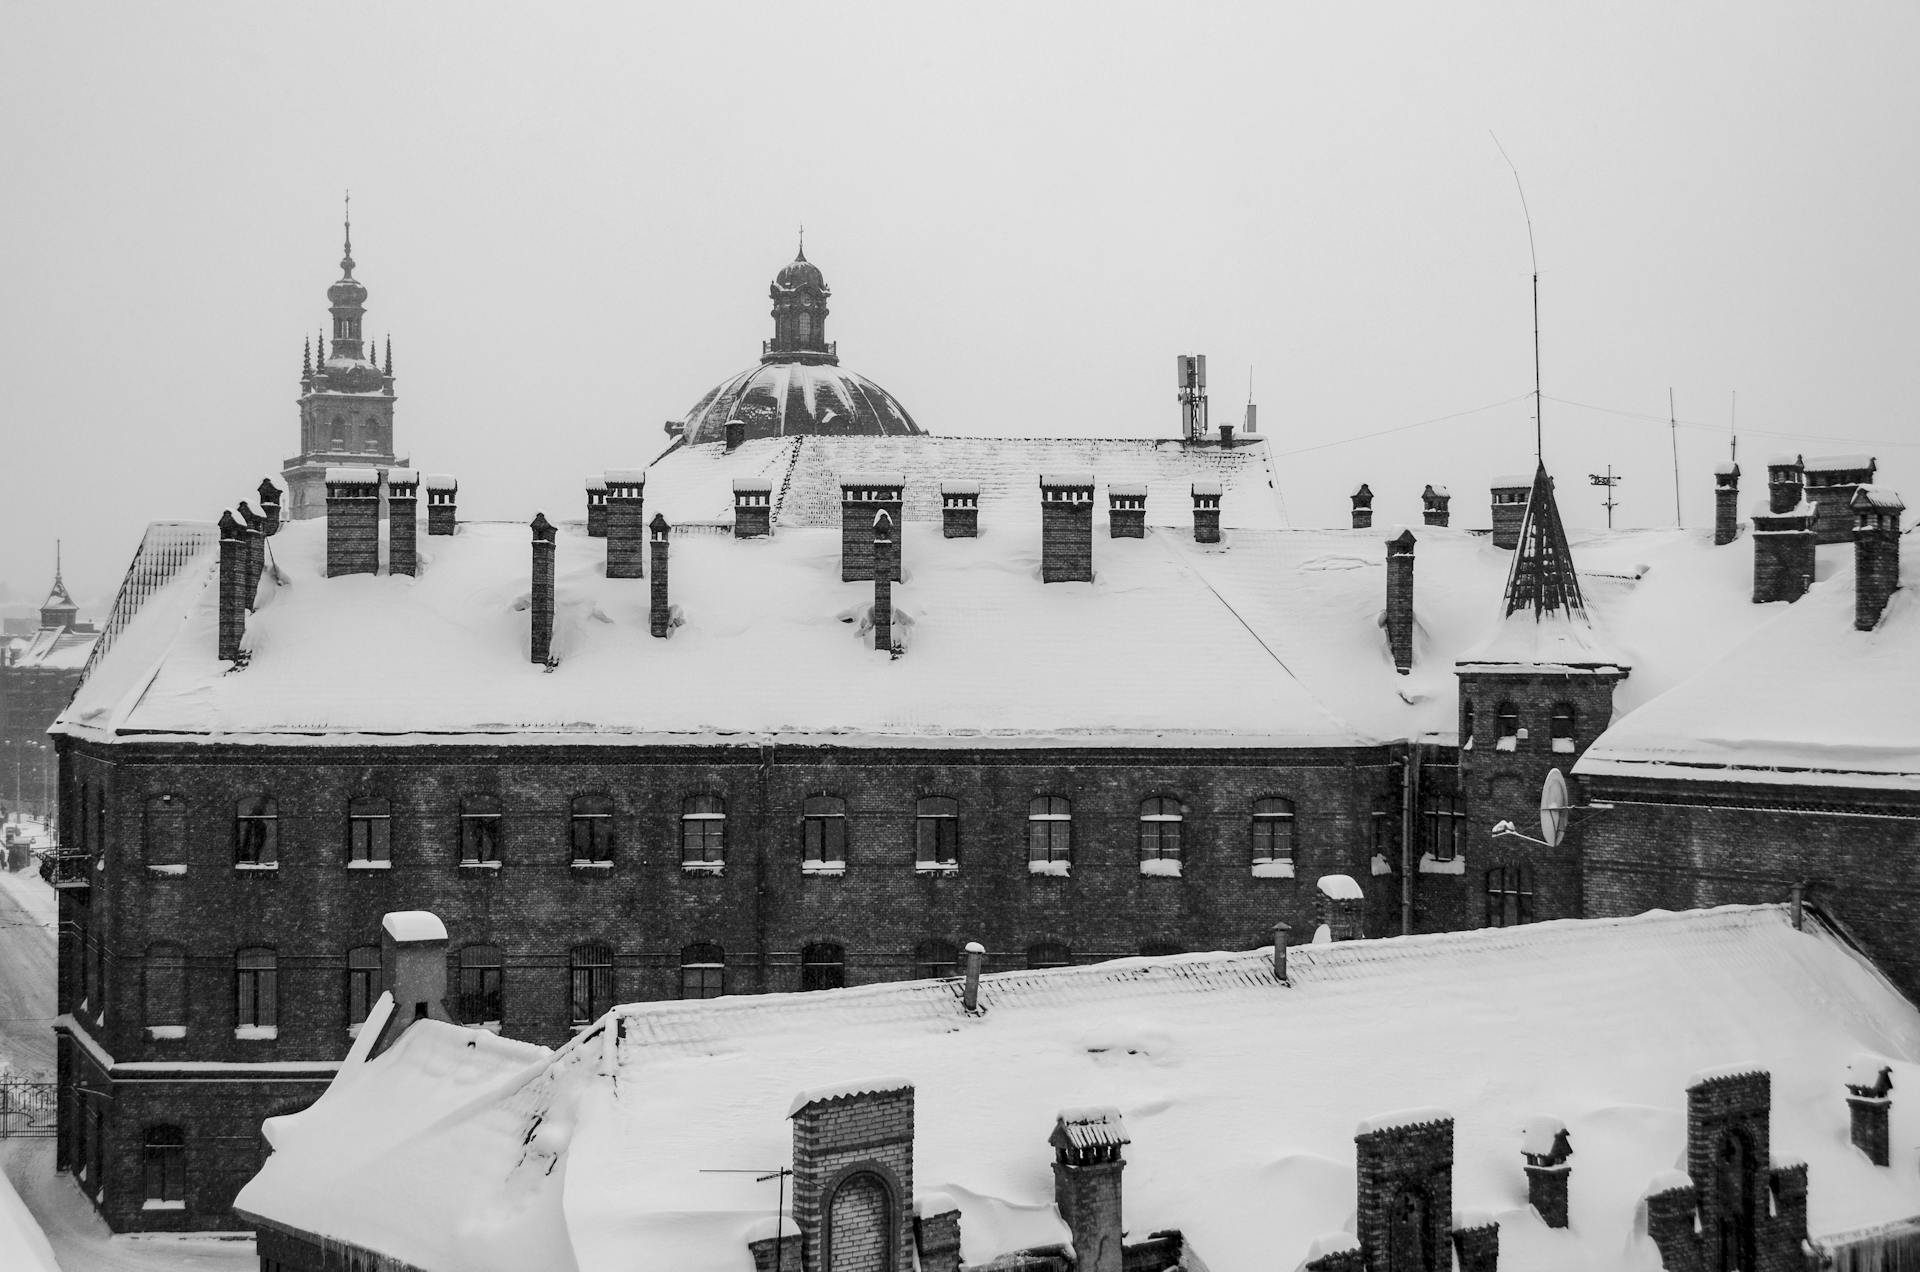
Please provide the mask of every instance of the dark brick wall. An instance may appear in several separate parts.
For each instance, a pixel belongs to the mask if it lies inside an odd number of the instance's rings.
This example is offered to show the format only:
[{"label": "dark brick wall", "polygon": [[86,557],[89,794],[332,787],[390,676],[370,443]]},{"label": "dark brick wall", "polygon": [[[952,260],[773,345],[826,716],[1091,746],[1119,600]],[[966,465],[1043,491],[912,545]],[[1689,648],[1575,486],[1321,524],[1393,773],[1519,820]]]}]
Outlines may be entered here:
[{"label": "dark brick wall", "polygon": [[1042,489],[1042,576],[1044,582],[1091,581],[1093,577],[1092,552],[1092,488],[1053,487]]},{"label": "dark brick wall", "polygon": [[1753,602],[1794,601],[1804,594],[1812,580],[1815,563],[1815,538],[1804,516],[1763,516],[1756,514],[1753,524],[1754,575]]},{"label": "dark brick wall", "polygon": [[849,1272],[909,1272],[913,1265],[911,1209],[914,1173],[914,1091],[910,1088],[841,1096],[811,1102],[793,1114],[793,1215],[804,1236],[808,1267]]},{"label": "dark brick wall", "polygon": [[457,508],[457,490],[433,490],[428,491],[427,532],[428,536],[449,536],[455,532]]},{"label": "dark brick wall", "polygon": [[530,591],[529,604],[530,660],[538,665],[550,662],[555,608],[555,529],[541,514],[537,514],[531,528]]},{"label": "dark brick wall", "polygon": [[1875,525],[1852,531],[1856,570],[1856,630],[1869,631],[1876,626],[1888,600],[1899,585],[1900,533],[1896,516],[1874,519]]},{"label": "dark brick wall", "polygon": [[389,574],[411,576],[417,573],[418,505],[417,484],[390,486],[388,501],[389,549]]},{"label": "dark brick wall", "polygon": [[1493,488],[1491,495],[1492,539],[1495,547],[1511,550],[1517,548],[1526,507],[1530,492],[1530,487]]},{"label": "dark brick wall", "polygon": [[79,670],[0,666],[0,740],[6,744],[0,750],[0,804],[12,810],[17,786],[20,807],[41,812],[54,802],[55,751],[53,741],[44,732],[64,708],[78,683]]},{"label": "dark brick wall", "polygon": [[644,517],[644,483],[609,481],[606,518],[607,535],[606,578],[642,578],[644,557],[647,551]]},{"label": "dark brick wall", "polygon": [[328,488],[326,499],[327,577],[356,573],[376,573],[378,568],[380,503],[377,486],[354,484]]},{"label": "dark brick wall", "polygon": [[1830,481],[1814,477],[1807,482],[1805,496],[1815,507],[1813,529],[1817,543],[1823,545],[1849,542],[1852,537],[1854,518],[1849,504],[1862,483],[1858,480]]},{"label": "dark brick wall", "polygon": [[1357,1211],[1355,1232],[1360,1242],[1366,1266],[1374,1272],[1445,1272],[1451,1265],[1450,1236],[1452,1209],[1453,1122],[1450,1117],[1414,1125],[1393,1127],[1356,1136]]},{"label": "dark brick wall", "polygon": [[894,527],[895,543],[892,580],[897,582],[902,580],[902,555],[899,540],[902,523],[902,487],[898,485],[878,486],[842,486],[842,547],[841,576],[843,581],[871,581],[875,569],[873,539],[875,516],[882,511],[886,512]]},{"label": "dark brick wall", "polygon": [[1389,648],[1397,670],[1402,674],[1409,674],[1413,660],[1414,608],[1414,541],[1411,534],[1404,534],[1400,539],[1389,541],[1387,549],[1387,588],[1385,600],[1384,619]]},{"label": "dark brick wall", "polygon": [[1770,1167],[1770,1077],[1764,1072],[1724,1075],[1702,1081],[1688,1089],[1687,1171],[1693,1187],[1671,1189],[1647,1198],[1648,1227],[1667,1269],[1678,1272],[1801,1272],[1806,1267],[1806,1166]]}]

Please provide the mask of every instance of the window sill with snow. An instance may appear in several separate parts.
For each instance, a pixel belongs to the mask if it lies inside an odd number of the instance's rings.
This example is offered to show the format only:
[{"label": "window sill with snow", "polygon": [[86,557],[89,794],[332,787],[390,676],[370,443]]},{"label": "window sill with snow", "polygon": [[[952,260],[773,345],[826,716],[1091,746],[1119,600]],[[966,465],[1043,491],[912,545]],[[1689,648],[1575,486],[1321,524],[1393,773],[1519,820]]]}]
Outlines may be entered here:
[{"label": "window sill with snow", "polygon": [[846,863],[842,861],[831,862],[815,859],[807,859],[802,862],[801,870],[803,875],[816,876],[843,876],[846,871]]},{"label": "window sill with snow", "polygon": [[1140,861],[1139,872],[1142,876],[1179,878],[1182,874],[1182,863],[1179,859],[1156,858]]},{"label": "window sill with snow", "polygon": [[1295,878],[1294,862],[1290,859],[1255,859],[1251,867],[1251,876],[1257,878]]},{"label": "window sill with snow", "polygon": [[960,864],[956,861],[917,860],[915,864],[916,874],[942,876],[950,876],[957,875]]},{"label": "window sill with snow", "polygon": [[1068,878],[1070,871],[1070,863],[1066,861],[1039,861],[1029,860],[1029,875]]},{"label": "window sill with snow", "polygon": [[235,1027],[234,1036],[237,1040],[246,1041],[263,1041],[277,1039],[277,1026],[269,1025],[243,1025]]},{"label": "window sill with snow", "polygon": [[388,870],[392,867],[390,860],[352,860],[346,863],[349,870]]},{"label": "window sill with snow", "polygon": [[183,1039],[188,1035],[185,1025],[154,1025],[147,1027],[146,1031],[149,1038],[155,1040],[176,1040]]},{"label": "window sill with snow", "polygon": [[1431,853],[1423,853],[1418,864],[1418,872],[1425,874],[1464,875],[1466,868],[1465,857],[1458,855],[1444,859],[1437,858]]},{"label": "window sill with snow", "polygon": [[724,863],[717,861],[682,861],[681,866],[682,874],[693,875],[703,875],[719,877],[724,875]]}]

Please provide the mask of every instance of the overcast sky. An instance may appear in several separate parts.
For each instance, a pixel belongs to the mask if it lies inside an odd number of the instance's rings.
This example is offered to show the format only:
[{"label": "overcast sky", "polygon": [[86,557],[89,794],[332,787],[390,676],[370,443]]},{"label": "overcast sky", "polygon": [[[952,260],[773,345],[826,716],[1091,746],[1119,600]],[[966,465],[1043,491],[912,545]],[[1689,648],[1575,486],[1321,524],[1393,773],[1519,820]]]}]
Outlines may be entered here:
[{"label": "overcast sky", "polygon": [[1673,524],[1668,388],[1676,394],[1684,517],[1703,524],[1736,390],[1747,503],[1767,453],[1869,451],[1919,505],[1920,6],[1724,5],[545,5],[8,5],[0,74],[3,433],[0,574],[15,599],[37,599],[63,536],[70,583],[90,609],[109,598],[149,519],[213,519],[296,451],[300,341],[321,324],[340,253],[341,192],[353,188],[355,273],[369,287],[367,330],[394,338],[398,448],[424,470],[457,473],[466,516],[577,516],[583,474],[648,461],[703,391],[758,358],[771,276],[792,256],[797,224],[834,291],[829,329],[845,364],[888,387],[930,432],[1149,436],[1175,433],[1174,354],[1209,354],[1215,422],[1239,418],[1249,372],[1295,524],[1345,524],[1346,491],[1368,480],[1381,525],[1416,519],[1423,483],[1453,487],[1456,525],[1485,525],[1488,478],[1532,466],[1528,229],[1495,133],[1525,180],[1540,264],[1546,459],[1575,525],[1604,520],[1589,471],[1622,471],[1620,525]]}]

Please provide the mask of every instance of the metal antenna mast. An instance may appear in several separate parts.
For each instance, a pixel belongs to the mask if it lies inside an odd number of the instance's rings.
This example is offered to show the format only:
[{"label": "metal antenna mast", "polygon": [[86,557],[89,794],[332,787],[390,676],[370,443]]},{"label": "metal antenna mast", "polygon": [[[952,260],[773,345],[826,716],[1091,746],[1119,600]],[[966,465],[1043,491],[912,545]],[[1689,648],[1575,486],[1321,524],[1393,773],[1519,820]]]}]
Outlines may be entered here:
[{"label": "metal antenna mast", "polygon": [[1613,527],[1613,509],[1618,505],[1613,493],[1623,477],[1613,474],[1610,463],[1605,475],[1590,474],[1590,484],[1607,488],[1607,496],[1603,503],[1607,513],[1607,526],[1610,531]]},{"label": "metal antenna mast", "polygon": [[1533,229],[1519,173],[1494,134],[1490,131],[1490,136],[1514,175],[1528,231],[1530,258],[1532,266],[1533,340],[1535,382],[1536,461],[1543,463],[1541,406],[1540,335],[1538,293],[1539,276]]},{"label": "metal antenna mast", "polygon": [[717,1173],[750,1174],[756,1177],[755,1182],[764,1182],[771,1179],[779,1179],[776,1209],[776,1233],[773,1256],[776,1272],[783,1272],[784,1266],[783,1252],[784,1234],[783,1223],[785,1187],[785,1180],[795,1173],[790,1167],[782,1167],[767,1171],[752,1169],[704,1168],[698,1173]]},{"label": "metal antenna mast", "polygon": [[1670,407],[1670,435],[1672,442],[1674,477],[1674,488],[1676,519],[1676,528],[1682,528],[1680,475],[1677,451],[1677,415],[1675,411],[1673,390],[1671,385],[1669,389]]}]

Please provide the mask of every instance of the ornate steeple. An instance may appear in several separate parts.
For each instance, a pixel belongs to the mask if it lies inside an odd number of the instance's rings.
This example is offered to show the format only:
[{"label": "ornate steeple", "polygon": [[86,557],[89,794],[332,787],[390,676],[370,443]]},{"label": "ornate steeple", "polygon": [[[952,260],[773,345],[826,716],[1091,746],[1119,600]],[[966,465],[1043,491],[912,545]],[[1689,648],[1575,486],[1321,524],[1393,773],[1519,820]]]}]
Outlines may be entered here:
[{"label": "ornate steeple", "polygon": [[1554,614],[1585,619],[1586,613],[1564,527],[1554,498],[1552,480],[1541,463],[1537,469],[1520,529],[1520,538],[1507,582],[1505,612],[1509,617],[1526,609],[1538,620]]},{"label": "ornate steeple", "polygon": [[41,628],[70,628],[77,616],[77,608],[64,585],[62,574],[61,543],[56,540],[56,575],[50,592],[40,608],[40,624]]},{"label": "ornate steeple", "polygon": [[762,363],[791,362],[838,365],[836,348],[824,338],[830,291],[818,267],[804,257],[803,236],[795,260],[782,269],[771,284],[769,294],[774,303],[771,313],[775,321],[774,338],[763,346]]},{"label": "ornate steeple", "polygon": [[330,361],[363,361],[362,323],[367,293],[366,287],[353,277],[354,262],[351,253],[350,193],[348,194],[344,227],[343,257],[340,263],[342,277],[329,288],[328,294],[334,325]]}]

